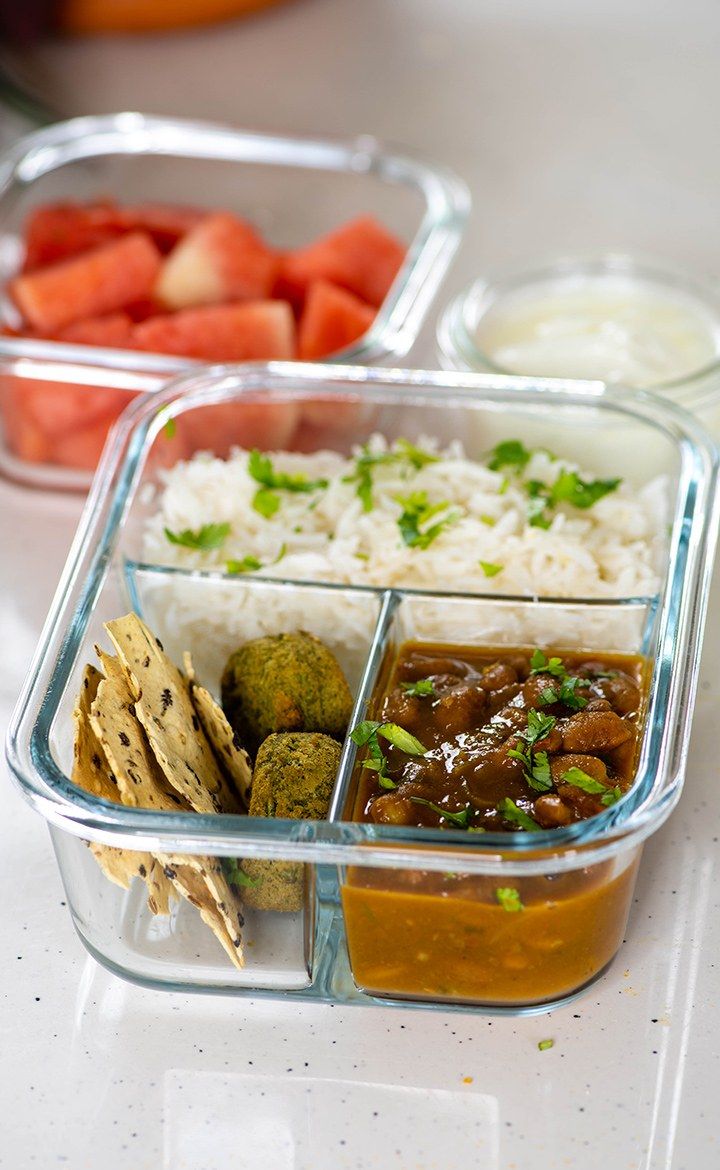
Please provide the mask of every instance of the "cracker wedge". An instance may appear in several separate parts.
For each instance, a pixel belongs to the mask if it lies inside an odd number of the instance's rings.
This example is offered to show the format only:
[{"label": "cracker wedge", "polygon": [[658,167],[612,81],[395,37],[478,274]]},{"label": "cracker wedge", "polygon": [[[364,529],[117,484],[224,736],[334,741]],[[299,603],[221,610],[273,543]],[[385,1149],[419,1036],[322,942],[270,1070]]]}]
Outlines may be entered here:
[{"label": "cracker wedge", "polygon": [[74,784],[93,795],[116,803],[120,803],[120,795],[115,778],[90,723],[90,712],[103,676],[94,666],[88,665],[85,669],[76,705],[73,711],[74,733],[74,754],[71,778]]},{"label": "cracker wedge", "polygon": [[91,726],[113,771],[122,802],[128,806],[176,812],[188,808],[187,803],[170,787],[151,750],[143,730],[136,717],[132,694],[123,675],[114,671],[100,682],[90,712]]},{"label": "cracker wedge", "polygon": [[179,893],[199,910],[203,920],[211,929],[236,967],[242,969],[244,965],[241,932],[244,921],[240,901],[227,882],[219,860],[202,856],[167,854],[157,854],[158,861],[163,865],[165,875]]},{"label": "cracker wedge", "polygon": [[[80,692],[73,714],[75,729],[73,769],[71,778],[76,785],[93,794],[117,803],[121,802],[120,791],[102,746],[92,726],[91,710],[100,688],[105,682],[103,675],[94,666],[88,665],[85,669]],[[149,891],[148,904],[153,913],[157,913],[153,905],[166,905],[168,882],[159,870],[166,888],[164,892],[156,891],[149,878],[155,864],[150,853],[128,850],[91,841],[88,846],[107,879],[127,890],[135,876],[145,879]]]},{"label": "cracker wedge", "polygon": [[202,729],[190,697],[188,682],[165,654],[160,643],[134,613],[123,618],[107,623],[105,627],[127,672],[136,715],[142,724],[155,757],[170,785],[199,813],[242,812],[239,798],[231,791]]},{"label": "cracker wedge", "polygon": [[206,688],[202,687],[197,680],[189,651],[185,652],[183,658],[186,675],[189,681],[191,700],[206,736],[211,745],[220,764],[225,770],[241,798],[245,809],[249,806],[252,781],[252,770],[248,754],[242,746],[236,733],[229,723],[221,707]]}]

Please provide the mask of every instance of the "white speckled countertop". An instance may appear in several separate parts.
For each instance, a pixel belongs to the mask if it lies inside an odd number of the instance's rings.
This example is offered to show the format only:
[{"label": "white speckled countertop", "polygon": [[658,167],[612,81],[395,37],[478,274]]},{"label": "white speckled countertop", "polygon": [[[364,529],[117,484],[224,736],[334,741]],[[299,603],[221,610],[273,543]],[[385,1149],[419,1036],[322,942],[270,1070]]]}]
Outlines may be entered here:
[{"label": "white speckled countertop", "polygon": [[[716,1086],[720,1077],[720,827],[716,767],[720,608],[713,600],[685,794],[676,815],[646,849],[626,942],[609,972],[575,1004],[558,1012],[517,1020],[458,1013],[313,1007],[145,992],[114,979],[85,955],[71,927],[45,826],[6,786],[0,827],[1,963],[0,1167],[10,1170],[227,1170],[607,1170],[714,1170],[720,1163]],[[414,146],[458,169],[473,188],[476,210],[442,299],[487,266],[500,266],[560,251],[623,248],[653,252],[699,272],[720,273],[718,113],[720,10],[712,0],[363,0],[301,0],[251,22],[190,35],[45,47],[22,62],[65,112],[128,108],[228,118],[246,126],[335,133],[367,131]],[[79,513],[79,502],[0,486],[0,721],[5,728]],[[432,361],[432,321],[412,359]],[[546,1037],[556,1041],[548,1052],[536,1047]]]}]

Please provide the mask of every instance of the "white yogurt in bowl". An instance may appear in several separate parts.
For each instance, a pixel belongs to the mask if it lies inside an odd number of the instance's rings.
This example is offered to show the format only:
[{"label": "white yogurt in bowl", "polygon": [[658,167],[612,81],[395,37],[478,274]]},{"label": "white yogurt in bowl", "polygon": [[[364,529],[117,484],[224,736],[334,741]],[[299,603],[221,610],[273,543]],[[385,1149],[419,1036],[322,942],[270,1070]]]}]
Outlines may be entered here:
[{"label": "white yogurt in bowl", "polygon": [[658,391],[694,411],[713,410],[720,421],[720,293],[709,285],[659,266],[642,263],[625,256],[609,256],[591,260],[562,260],[548,267],[497,282],[478,281],[448,307],[439,326],[439,343],[444,364],[450,368],[483,370],[518,375],[596,380]]}]

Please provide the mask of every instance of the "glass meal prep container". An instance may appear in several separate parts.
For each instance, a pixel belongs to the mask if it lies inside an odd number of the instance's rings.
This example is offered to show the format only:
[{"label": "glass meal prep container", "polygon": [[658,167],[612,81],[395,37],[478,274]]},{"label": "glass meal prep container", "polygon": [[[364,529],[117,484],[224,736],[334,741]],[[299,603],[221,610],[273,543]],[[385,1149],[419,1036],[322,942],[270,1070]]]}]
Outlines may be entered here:
[{"label": "glass meal prep container", "polygon": [[[573,996],[606,968],[622,941],[643,843],[667,819],[682,789],[717,520],[717,450],[693,418],[649,394],[610,391],[595,383],[545,383],[486,376],[287,363],[203,370],[133,404],[112,432],[8,737],[8,760],[22,791],[48,822],[75,926],[87,949],[110,970],[152,987],[344,1002],[476,1006],[491,1011],[535,1011]],[[109,803],[72,785],[72,714],[84,664],[93,660],[93,643],[107,644],[103,623],[133,608],[145,619],[176,664],[189,649],[200,680],[216,695],[224,661],[242,641],[263,634],[310,629],[337,655],[356,700],[350,727],[362,719],[388,657],[404,639],[484,646],[533,646],[642,654],[648,662],[648,693],[635,783],[622,800],[590,820],[541,833],[476,833],[353,822],[350,818],[357,775],[356,745],[346,738],[327,821],[298,821],[240,816],[161,813]],[[204,447],[215,412],[225,428],[238,415],[272,427],[279,413],[315,409],[319,399],[335,418],[335,430],[320,431],[302,449],[347,452],[374,432],[415,442],[425,434],[445,443],[460,437],[472,458],[510,437],[571,455],[583,467],[625,476],[638,487],[659,471],[666,476],[669,513],[666,571],[657,595],[596,601],[538,599],[331,584],[183,569],[142,561],[142,535],[161,488],[169,418],[186,454]],[[166,917],[151,915],[139,879],[127,891],[106,881],[87,844],[189,857],[276,861],[290,867],[303,898],[293,913],[246,910],[244,928],[245,967],[234,967],[192,907],[184,903]],[[515,889],[524,909],[510,914],[498,902],[497,889]]]},{"label": "glass meal prep container", "polygon": [[660,261],[622,254],[589,257],[569,257],[495,279],[480,278],[450,302],[438,325],[438,349],[445,368],[530,375],[590,378],[649,389],[697,415],[716,438],[720,436],[720,286],[679,271]]},{"label": "glass meal prep container", "polygon": [[[19,232],[28,211],[46,202],[114,197],[121,202],[164,202],[234,211],[252,221],[277,248],[300,246],[359,213],[372,213],[409,245],[406,260],[369,330],[336,360],[365,363],[403,356],[410,347],[458,245],[469,208],[469,195],[463,182],[439,166],[402,155],[366,135],[346,142],[247,132],[227,126],[131,113],[76,118],[36,131],[16,143],[0,158],[0,279],[3,285],[18,271],[22,256]],[[87,489],[110,425],[137,392],[157,390],[174,374],[201,364],[191,359],[1,335],[0,340],[0,473],[24,483],[48,488]],[[7,298],[3,300],[3,324],[12,326],[16,315]]]}]

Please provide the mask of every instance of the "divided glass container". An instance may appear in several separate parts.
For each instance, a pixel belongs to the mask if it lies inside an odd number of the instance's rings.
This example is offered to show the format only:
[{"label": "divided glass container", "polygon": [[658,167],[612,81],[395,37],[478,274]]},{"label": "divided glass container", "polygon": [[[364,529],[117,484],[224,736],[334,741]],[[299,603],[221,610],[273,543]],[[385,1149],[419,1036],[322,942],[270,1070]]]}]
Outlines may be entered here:
[{"label": "divided glass container", "polygon": [[[75,926],[88,950],[112,971],[152,987],[372,1004],[411,1003],[519,1012],[544,1009],[577,993],[608,966],[623,937],[643,843],[670,814],[682,789],[717,520],[718,453],[694,418],[646,393],[610,391],[597,384],[273,362],[266,366],[220,367],[189,375],[128,409],[109,440],[10,731],[7,759],[24,794],[48,821]],[[592,819],[541,833],[477,833],[363,823],[351,819],[358,766],[355,745],[346,738],[328,818],[320,821],[156,812],[111,804],[72,785],[72,712],[85,662],[94,661],[93,643],[109,644],[102,623],[133,609],[143,617],[177,664],[189,649],[199,678],[215,695],[226,657],[247,638],[303,628],[317,635],[337,655],[356,699],[351,725],[365,718],[376,682],[399,643],[412,638],[442,643],[636,653],[647,658],[649,684],[635,783],[622,800]],[[412,441],[431,434],[442,444],[459,439],[474,458],[508,437],[551,449],[597,474],[625,476],[637,488],[661,474],[668,508],[658,592],[646,597],[540,599],[444,590],[440,581],[432,591],[284,580],[279,564],[267,576],[171,567],[144,560],[143,533],[157,503],[168,446],[179,441],[186,456],[243,425],[270,433],[289,412],[306,452],[330,448],[346,454],[374,433]],[[302,896],[295,912],[245,911],[245,967],[235,967],[192,907],[184,903],[167,916],[152,916],[139,878],[125,891],[102,875],[87,843],[157,853],[290,864]],[[517,888],[524,910],[508,914],[495,892]]]},{"label": "divided glass container", "polygon": [[[0,282],[4,286],[22,264],[21,227],[29,211],[43,203],[113,198],[122,203],[172,203],[232,211],[248,219],[279,249],[299,247],[360,213],[371,213],[409,245],[405,262],[368,332],[333,361],[369,363],[403,356],[409,350],[458,245],[469,208],[469,193],[460,179],[443,168],[387,147],[368,135],[340,141],[250,132],[222,125],[129,113],[77,118],[36,131],[15,143],[0,159]],[[201,364],[189,359],[4,335],[0,335],[0,474],[33,486],[61,489],[87,489],[110,426],[136,394],[160,389],[172,376]],[[13,328],[18,316],[6,296],[2,302],[2,325]]]}]

